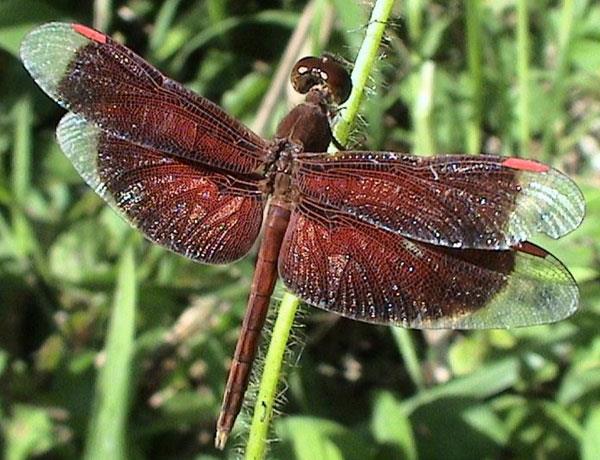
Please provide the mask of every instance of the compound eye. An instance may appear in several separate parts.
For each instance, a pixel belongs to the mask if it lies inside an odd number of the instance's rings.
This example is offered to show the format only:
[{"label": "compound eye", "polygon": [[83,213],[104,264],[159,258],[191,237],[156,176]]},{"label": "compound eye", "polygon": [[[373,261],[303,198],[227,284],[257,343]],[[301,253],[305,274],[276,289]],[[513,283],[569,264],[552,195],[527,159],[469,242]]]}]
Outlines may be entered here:
[{"label": "compound eye", "polygon": [[323,79],[320,74],[321,60],[316,57],[309,56],[301,59],[296,63],[291,73],[291,83],[295,90],[301,94],[306,94],[312,87],[323,83]]},{"label": "compound eye", "polygon": [[291,73],[291,81],[292,85],[296,91],[302,94],[308,93],[312,87],[319,85],[324,86],[328,88],[334,102],[338,104],[345,102],[349,96],[352,86],[350,78],[345,69],[338,63],[334,60],[326,56],[320,58],[309,56],[301,59],[296,63]]},{"label": "compound eye", "polygon": [[324,81],[331,91],[334,101],[338,104],[345,102],[348,98],[352,89],[352,83],[349,75],[345,68],[340,63],[329,57],[326,56],[321,58],[321,72],[327,76]]}]

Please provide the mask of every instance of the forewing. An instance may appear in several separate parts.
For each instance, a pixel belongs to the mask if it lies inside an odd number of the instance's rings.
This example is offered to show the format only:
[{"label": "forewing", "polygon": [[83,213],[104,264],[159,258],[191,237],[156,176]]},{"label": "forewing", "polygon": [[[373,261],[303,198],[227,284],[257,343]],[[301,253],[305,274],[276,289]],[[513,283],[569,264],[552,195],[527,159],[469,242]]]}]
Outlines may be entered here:
[{"label": "forewing", "polygon": [[512,250],[494,250],[456,249],[422,243],[353,219],[335,210],[305,202],[293,212],[280,254],[279,273],[286,286],[307,303],[347,317],[372,323],[391,324],[414,328],[450,328],[463,329],[506,328],[554,322],[571,315],[578,307],[578,288],[566,268],[554,257],[542,249],[527,242]]},{"label": "forewing", "polygon": [[78,115],[69,113],[62,119],[57,129],[58,140],[62,149],[88,184],[128,221],[143,232],[149,239],[171,250],[200,262],[215,264],[231,262],[245,255],[251,248],[260,230],[264,203],[256,182],[246,181],[176,157],[169,157],[152,148],[136,145],[107,133]]},{"label": "forewing", "polygon": [[182,158],[221,168],[233,173],[250,174],[262,171],[266,142],[227,114],[216,105],[186,89],[178,83],[167,78],[137,55],[105,35],[81,25],[74,24],[50,23],[33,30],[22,43],[21,56],[23,63],[38,85],[51,97],[68,110],[78,114],[114,136]]},{"label": "forewing", "polygon": [[514,158],[489,156],[448,156],[422,157],[385,152],[340,152],[334,155],[309,154],[301,156],[298,160],[293,179],[301,194],[314,201],[335,209],[359,220],[419,241],[456,248],[507,249],[539,232],[557,238],[571,231],[579,225],[584,215],[584,202],[581,192],[569,178],[558,171],[538,162]]}]

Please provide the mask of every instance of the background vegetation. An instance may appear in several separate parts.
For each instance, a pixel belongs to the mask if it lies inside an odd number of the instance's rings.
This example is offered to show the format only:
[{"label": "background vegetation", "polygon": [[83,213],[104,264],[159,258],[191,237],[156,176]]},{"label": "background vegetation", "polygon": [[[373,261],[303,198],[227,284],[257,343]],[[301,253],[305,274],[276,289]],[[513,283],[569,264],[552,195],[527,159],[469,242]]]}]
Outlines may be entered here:
[{"label": "background vegetation", "polygon": [[[398,1],[363,110],[363,123],[354,133],[353,144],[375,149],[423,152],[480,152],[519,155],[548,162],[572,175],[585,193],[588,216],[581,228],[559,242],[538,240],[566,263],[581,286],[581,312],[560,324],[508,331],[446,332],[409,332],[355,323],[309,308],[299,321],[289,363],[295,363],[300,342],[304,348],[301,358],[289,371],[280,416],[274,423],[273,458],[575,458],[600,459],[600,145],[600,5],[592,1],[409,1]],[[197,265],[148,243],[125,224],[84,184],[55,144],[54,129],[63,111],[40,92],[20,65],[17,48],[25,33],[41,22],[69,19],[98,26],[118,38],[163,70],[267,135],[292,103],[285,98],[261,106],[291,35],[306,7],[306,1],[249,1],[138,0],[82,2],[67,0],[0,0],[0,420],[5,458],[75,458],[100,452],[106,435],[115,442],[108,448],[132,458],[235,458],[235,440],[223,454],[212,448],[214,425],[252,274],[254,257],[223,267]],[[342,0],[317,0],[301,54],[320,53],[324,48],[352,61],[361,42],[370,5]]]}]

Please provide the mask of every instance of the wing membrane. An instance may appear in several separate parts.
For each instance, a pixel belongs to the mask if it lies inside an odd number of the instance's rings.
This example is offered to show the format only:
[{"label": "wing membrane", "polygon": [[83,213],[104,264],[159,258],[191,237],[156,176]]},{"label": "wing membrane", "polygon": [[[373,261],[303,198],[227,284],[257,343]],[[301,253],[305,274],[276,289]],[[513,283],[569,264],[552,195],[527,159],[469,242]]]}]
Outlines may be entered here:
[{"label": "wing membrane", "polygon": [[240,179],[176,157],[168,157],[154,149],[133,144],[107,133],[78,115],[68,113],[61,121],[57,129],[58,140],[62,149],[88,184],[131,224],[142,231],[149,239],[189,258],[206,263],[228,263],[240,258],[250,250],[260,230],[264,205],[262,195],[254,181],[245,182]]},{"label": "wing membrane", "polygon": [[391,324],[415,328],[447,328],[470,329],[516,327],[557,321],[572,314],[578,306],[578,289],[567,269],[554,257],[542,249],[528,243],[511,250],[454,249],[419,242],[353,219],[341,212],[305,202],[293,212],[283,245],[279,265],[280,275],[288,288],[309,304],[355,319],[372,323]]},{"label": "wing membrane", "polygon": [[250,174],[262,172],[264,150],[267,143],[211,102],[191,92],[178,83],[167,78],[134,53],[105,35],[81,25],[50,23],[37,28],[28,35],[21,45],[21,56],[26,68],[43,90],[66,109],[78,114],[116,137],[166,153],[226,170],[233,173]]},{"label": "wing membrane", "polygon": [[359,220],[419,241],[456,248],[508,249],[540,231],[556,239],[579,226],[584,214],[584,200],[576,185],[566,176],[554,169],[534,161],[490,156],[450,156],[420,157],[389,152],[340,152],[334,155],[307,154],[299,158],[294,181],[300,192],[312,200],[347,214]]}]

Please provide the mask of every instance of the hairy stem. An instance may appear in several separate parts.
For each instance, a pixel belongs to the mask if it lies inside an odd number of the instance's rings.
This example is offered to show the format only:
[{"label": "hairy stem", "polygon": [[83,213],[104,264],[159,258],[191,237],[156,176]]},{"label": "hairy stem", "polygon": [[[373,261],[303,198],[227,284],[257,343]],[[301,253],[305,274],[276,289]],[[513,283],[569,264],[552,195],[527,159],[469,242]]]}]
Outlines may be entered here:
[{"label": "hairy stem", "polygon": [[[266,454],[268,433],[270,423],[286,346],[293,322],[300,300],[292,294],[286,293],[283,298],[279,308],[267,354],[265,361],[246,448],[246,458],[255,460],[264,458]],[[377,0],[372,13],[366,32],[364,40],[357,56],[352,74],[353,89],[346,106],[333,130],[335,138],[343,144],[347,142],[350,131],[357,118],[359,109],[369,77],[374,65],[385,27],[393,5],[393,0]]]}]

